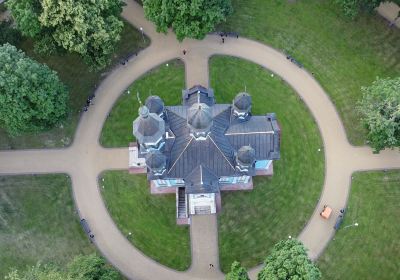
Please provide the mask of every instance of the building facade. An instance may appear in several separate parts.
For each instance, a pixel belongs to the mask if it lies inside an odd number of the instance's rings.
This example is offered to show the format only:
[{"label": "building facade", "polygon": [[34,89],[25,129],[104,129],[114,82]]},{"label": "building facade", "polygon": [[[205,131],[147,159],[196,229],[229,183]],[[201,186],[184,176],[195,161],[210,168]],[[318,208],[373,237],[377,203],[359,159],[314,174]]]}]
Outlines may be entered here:
[{"label": "building facade", "polygon": [[130,144],[129,153],[129,169],[131,173],[146,173],[150,184],[151,194],[176,193],[177,224],[190,224],[190,216],[198,214],[215,214],[221,209],[221,191],[244,190],[249,190],[253,188],[252,177],[259,175],[273,175],[273,160],[280,159],[280,128],[274,113],[254,117],[251,112],[252,101],[250,95],[244,92],[237,95],[231,104],[216,104],[213,90],[198,86],[182,91],[182,105],[176,106],[165,106],[162,100],[157,96],[150,96],[139,110],[139,116],[133,123],[133,134],[136,138],[136,142]]}]

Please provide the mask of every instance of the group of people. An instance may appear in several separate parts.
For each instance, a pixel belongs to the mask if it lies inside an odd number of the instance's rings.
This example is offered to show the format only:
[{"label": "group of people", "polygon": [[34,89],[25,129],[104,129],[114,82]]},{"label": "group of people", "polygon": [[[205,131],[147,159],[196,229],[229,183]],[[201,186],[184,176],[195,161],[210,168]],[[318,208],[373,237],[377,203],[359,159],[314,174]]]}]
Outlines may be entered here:
[{"label": "group of people", "polygon": [[123,60],[121,60],[120,64],[123,65],[129,64],[128,63],[130,58],[131,58],[138,55],[138,53],[136,52],[131,54]]},{"label": "group of people", "polygon": [[293,63],[297,65],[298,67],[303,68],[303,65],[298,61],[296,59],[289,55],[288,55],[285,57]]},{"label": "group of people", "polygon": [[84,112],[88,111],[89,106],[94,104],[93,103],[92,101],[95,97],[95,93],[94,93],[90,95],[89,96],[86,101],[86,103],[83,109]]},{"label": "group of people", "polygon": [[239,38],[239,34],[234,32],[219,32],[219,34],[221,38],[222,44],[224,44],[225,40],[224,36],[225,37],[234,37]]}]

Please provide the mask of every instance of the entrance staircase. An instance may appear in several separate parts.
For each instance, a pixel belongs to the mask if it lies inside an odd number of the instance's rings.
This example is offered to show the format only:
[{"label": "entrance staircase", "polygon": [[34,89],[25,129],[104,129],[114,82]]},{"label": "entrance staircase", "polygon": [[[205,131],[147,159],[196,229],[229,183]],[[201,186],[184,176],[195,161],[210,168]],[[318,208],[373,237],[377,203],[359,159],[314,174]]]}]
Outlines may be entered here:
[{"label": "entrance staircase", "polygon": [[211,214],[211,207],[209,206],[195,206],[194,208],[196,216],[197,215],[204,215]]},{"label": "entrance staircase", "polygon": [[185,193],[185,188],[181,187],[178,187],[177,190],[176,194],[177,208],[177,223],[180,224],[188,224],[190,223],[188,215],[187,201],[187,197]]}]

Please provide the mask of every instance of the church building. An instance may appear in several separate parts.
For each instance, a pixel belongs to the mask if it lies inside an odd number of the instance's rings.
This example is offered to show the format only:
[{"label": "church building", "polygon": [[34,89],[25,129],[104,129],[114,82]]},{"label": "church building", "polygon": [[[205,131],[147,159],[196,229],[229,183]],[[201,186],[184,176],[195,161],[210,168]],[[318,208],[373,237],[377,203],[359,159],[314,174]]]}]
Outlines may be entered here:
[{"label": "church building", "polygon": [[253,188],[252,177],[260,175],[273,175],[273,160],[280,159],[280,128],[274,113],[259,116],[253,115],[251,111],[252,103],[251,96],[244,92],[237,94],[231,104],[216,104],[213,90],[198,86],[182,91],[182,105],[176,106],[166,106],[161,98],[157,96],[149,96],[144,105],[140,107],[138,117],[133,123],[133,134],[136,138],[137,142],[130,144],[129,153],[129,169],[131,173],[146,173],[150,184],[150,190],[152,194],[176,193],[176,216],[178,224],[190,224],[190,215],[217,213],[221,207],[221,191],[249,190]]}]

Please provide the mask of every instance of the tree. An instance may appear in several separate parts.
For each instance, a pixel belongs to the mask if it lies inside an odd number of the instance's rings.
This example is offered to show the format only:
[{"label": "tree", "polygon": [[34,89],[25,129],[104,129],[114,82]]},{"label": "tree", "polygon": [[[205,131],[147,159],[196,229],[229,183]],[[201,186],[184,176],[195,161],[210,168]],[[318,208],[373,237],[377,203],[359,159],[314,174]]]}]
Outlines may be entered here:
[{"label": "tree", "polygon": [[306,250],[302,243],[300,241],[293,239],[279,241],[274,247],[270,255],[266,258],[264,267],[260,272],[258,276],[258,280],[267,280],[274,279],[278,280],[282,279],[301,279],[316,280],[321,278],[321,274],[319,270],[308,257]]},{"label": "tree", "polygon": [[5,280],[73,280],[55,266],[49,266],[38,263],[34,266],[30,267],[25,271],[19,272],[21,271],[15,270],[11,271],[8,275],[5,276]]},{"label": "tree", "polygon": [[389,148],[400,147],[400,77],[392,79],[388,78],[384,79],[377,79],[370,87],[362,87],[362,92],[363,96],[359,106],[359,110],[362,116],[362,120],[368,131],[367,137],[371,145],[374,149],[376,153],[385,148]]},{"label": "tree", "polygon": [[143,4],[145,15],[149,20],[153,21],[156,25],[158,32],[166,32],[168,28],[172,27],[179,41],[181,41],[186,37],[198,39],[203,39],[205,35],[213,30],[215,25],[225,20],[226,16],[230,15],[233,10],[230,0],[193,0],[189,1],[185,0],[144,0]]},{"label": "tree", "polygon": [[100,257],[95,254],[84,256],[83,255],[75,257],[73,261],[69,264],[68,269],[68,275],[72,278],[70,279],[79,280],[120,280],[121,278],[119,273],[112,267],[105,262],[104,258]]},{"label": "tree", "polygon": [[250,279],[245,268],[243,268],[239,262],[236,261],[232,263],[231,267],[231,271],[226,275],[225,280],[250,280]]},{"label": "tree", "polygon": [[22,132],[43,130],[50,128],[63,120],[67,114],[68,93],[66,88],[59,79],[55,71],[53,71],[46,66],[26,57],[24,53],[8,43],[0,46],[0,121],[11,135],[16,135]]},{"label": "tree", "polygon": [[24,271],[12,270],[5,278],[5,280],[122,280],[122,278],[117,271],[105,262],[104,258],[100,257],[95,254],[84,256],[77,256],[71,261],[66,269],[61,268],[53,265],[43,265],[39,263],[35,266],[29,267]]},{"label": "tree", "polygon": [[[381,4],[381,3],[385,2],[389,2],[390,1],[388,0],[335,0],[336,3],[342,8],[343,12],[346,16],[351,18],[353,19],[358,15],[361,10],[365,10],[369,12],[371,12]],[[391,0],[390,2],[394,2],[400,5],[400,0]]]},{"label": "tree", "polygon": [[[8,0],[7,4],[17,24],[18,29],[25,35],[36,39],[37,41],[46,40],[36,48],[42,49],[52,43],[70,52],[80,54],[87,63],[95,69],[102,69],[110,63],[112,54],[116,44],[119,40],[124,23],[120,20],[119,16],[122,11],[123,2],[120,0],[68,0],[64,1],[52,0]],[[55,47],[51,46],[50,50],[53,51]]]}]

